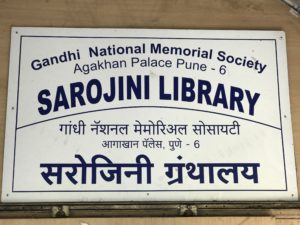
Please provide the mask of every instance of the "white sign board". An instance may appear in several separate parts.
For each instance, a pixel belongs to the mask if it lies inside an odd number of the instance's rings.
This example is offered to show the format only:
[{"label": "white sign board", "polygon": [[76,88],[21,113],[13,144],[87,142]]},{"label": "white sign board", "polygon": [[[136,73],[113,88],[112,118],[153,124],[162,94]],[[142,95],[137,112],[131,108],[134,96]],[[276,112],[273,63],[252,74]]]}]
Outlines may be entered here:
[{"label": "white sign board", "polygon": [[2,202],[97,201],[136,201],[263,200],[298,200],[289,97],[285,34],[280,31],[227,31],[181,30],[110,29],[18,28],[12,28],[12,34],[7,109]]}]

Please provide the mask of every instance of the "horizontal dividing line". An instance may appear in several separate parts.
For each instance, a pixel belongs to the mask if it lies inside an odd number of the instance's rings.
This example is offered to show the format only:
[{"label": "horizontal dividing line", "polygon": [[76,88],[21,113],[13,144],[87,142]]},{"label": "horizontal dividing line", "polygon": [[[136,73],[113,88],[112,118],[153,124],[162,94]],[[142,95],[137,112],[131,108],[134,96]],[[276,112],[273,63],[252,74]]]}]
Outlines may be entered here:
[{"label": "horizontal dividing line", "polygon": [[257,192],[262,191],[271,191],[269,192],[276,191],[288,191],[285,189],[273,189],[275,190],[269,189],[257,189],[253,190],[249,189],[238,190],[229,190],[223,189],[217,190],[219,189],[212,189],[208,190],[202,189],[204,190],[55,190],[49,191],[45,190],[37,191],[18,191],[14,190],[13,192],[19,193],[26,192],[204,192],[202,191],[210,192],[221,191],[228,192],[235,191],[233,192],[239,191],[243,192],[248,191],[253,191]]},{"label": "horizontal dividing line", "polygon": [[36,37],[45,38],[79,38],[86,39],[91,38],[98,39],[96,38],[102,39],[106,38],[111,39],[156,39],[161,40],[165,39],[182,40],[230,40],[239,41],[237,40],[246,41],[274,41],[277,39],[262,39],[264,38],[258,39],[254,39],[238,38],[240,39],[234,38],[188,38],[184,37],[180,38],[170,37],[125,37],[118,37],[106,36],[108,37],[102,36],[57,36],[37,35],[21,35],[21,37],[31,37],[38,38]]},{"label": "horizontal dividing line", "polygon": [[282,129],[268,124],[244,118],[221,113],[209,111],[204,110],[187,108],[181,107],[161,106],[129,106],[127,107],[120,107],[101,109],[88,111],[77,113],[67,115],[53,118],[36,122],[18,127],[17,128],[17,129],[21,129],[35,125],[46,122],[54,120],[68,117],[85,114],[90,113],[105,111],[116,110],[128,109],[145,108],[150,108],[169,109],[173,109],[182,110],[195,111],[208,113],[225,116],[243,120],[255,123],[269,127],[279,130],[281,130]]}]

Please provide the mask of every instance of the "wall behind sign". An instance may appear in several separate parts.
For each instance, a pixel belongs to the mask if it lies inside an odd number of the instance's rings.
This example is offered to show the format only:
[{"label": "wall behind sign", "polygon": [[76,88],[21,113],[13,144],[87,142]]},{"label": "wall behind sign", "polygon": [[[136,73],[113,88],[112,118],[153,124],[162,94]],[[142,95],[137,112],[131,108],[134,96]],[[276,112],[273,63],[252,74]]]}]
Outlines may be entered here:
[{"label": "wall behind sign", "polygon": [[[127,1],[86,1],[52,0],[38,1],[32,0],[26,1],[18,0],[2,1],[0,3],[0,110],[0,159],[2,163],[4,137],[5,117],[8,71],[8,64],[10,40],[10,26],[39,26],[72,27],[130,27],[153,28],[181,28],[204,29],[253,29],[282,30],[286,31],[291,105],[296,161],[298,165],[300,161],[300,78],[299,74],[300,68],[300,20],[289,13],[287,7],[279,1],[270,0],[266,1],[257,0],[249,1],[244,0],[212,1],[207,0],[201,1],[150,1],[131,0]],[[245,224],[263,223],[268,224],[275,224],[273,219],[258,218],[254,220],[246,220]],[[207,224],[214,224],[215,219],[200,219],[188,220],[184,224],[193,224],[201,221]],[[31,224],[31,221],[13,221],[0,221],[0,224]],[[235,224],[243,222],[243,220],[227,219],[223,218],[224,222]],[[173,219],[165,222],[164,224],[170,223],[181,224],[179,219]],[[130,222],[121,219],[108,222],[123,224]],[[81,218],[65,224],[80,224]],[[151,223],[151,219],[142,219],[147,223]],[[63,224],[48,221],[47,224]],[[282,220],[276,220],[277,225]],[[286,220],[286,224],[293,224]],[[298,175],[299,173],[300,166],[298,166]],[[298,188],[300,183],[298,178]]]}]

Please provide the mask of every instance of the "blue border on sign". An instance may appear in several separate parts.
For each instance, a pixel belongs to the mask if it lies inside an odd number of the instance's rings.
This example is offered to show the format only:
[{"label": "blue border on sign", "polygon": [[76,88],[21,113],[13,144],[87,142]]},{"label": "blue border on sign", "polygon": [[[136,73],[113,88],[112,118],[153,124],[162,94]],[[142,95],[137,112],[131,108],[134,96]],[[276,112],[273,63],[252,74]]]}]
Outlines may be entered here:
[{"label": "blue border on sign", "polygon": [[[85,36],[49,36],[27,35],[21,35],[20,38],[19,61],[18,70],[17,95],[15,132],[14,145],[13,167],[12,186],[12,192],[20,193],[35,192],[199,192],[206,191],[210,192],[215,191],[252,191],[256,192],[259,191],[288,191],[287,181],[286,168],[285,155],[283,133],[282,127],[281,108],[280,96],[279,75],[278,67],[277,44],[277,39],[241,39],[219,38],[172,38],[150,37],[98,37],[93,36],[89,37]],[[22,45],[22,41],[23,37],[38,38],[93,38],[97,38],[104,39],[102,38],[115,39],[153,39],[157,40],[162,39],[187,40],[215,40],[254,41],[274,41],[275,46],[276,64],[277,78],[278,98],[279,106],[280,128],[279,128],[266,124],[255,121],[247,120],[253,122],[254,122],[277,129],[281,131],[282,146],[283,154],[284,170],[285,182],[285,189],[233,189],[229,190],[225,189],[217,189],[187,190],[125,190],[51,190],[47,191],[43,190],[37,190],[33,191],[27,190],[20,191],[14,190],[15,165],[16,151],[17,131],[18,129],[37,124],[35,123],[27,125],[20,127],[17,126],[18,118],[19,89],[20,83],[20,76]],[[48,119],[37,123],[46,122],[53,119]],[[193,110],[194,109],[181,108],[177,109]],[[239,119],[243,119],[244,118],[235,117]],[[129,106],[124,108],[130,108]],[[99,109],[94,111],[100,111]],[[105,110],[110,110],[109,108]]]}]

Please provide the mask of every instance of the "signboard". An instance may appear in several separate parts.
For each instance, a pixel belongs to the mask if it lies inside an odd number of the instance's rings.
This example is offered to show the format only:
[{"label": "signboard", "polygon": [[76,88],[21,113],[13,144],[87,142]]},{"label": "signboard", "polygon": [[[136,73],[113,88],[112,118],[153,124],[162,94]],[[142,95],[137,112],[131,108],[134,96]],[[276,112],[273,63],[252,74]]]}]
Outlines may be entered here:
[{"label": "signboard", "polygon": [[181,30],[110,29],[18,28],[13,28],[12,33],[7,110],[2,201],[8,202],[93,201],[136,201],[263,200],[298,200],[290,113],[285,34],[280,31],[227,31]]}]

